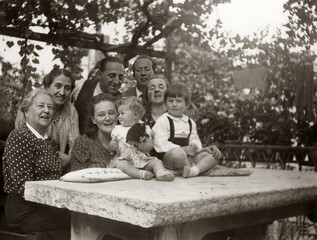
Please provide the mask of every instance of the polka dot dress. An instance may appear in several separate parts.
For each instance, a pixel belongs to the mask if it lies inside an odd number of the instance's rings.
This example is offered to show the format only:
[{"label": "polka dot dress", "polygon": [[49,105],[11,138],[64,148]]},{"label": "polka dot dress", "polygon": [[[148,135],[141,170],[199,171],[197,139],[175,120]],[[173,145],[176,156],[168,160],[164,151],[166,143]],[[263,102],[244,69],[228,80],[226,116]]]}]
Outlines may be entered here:
[{"label": "polka dot dress", "polygon": [[21,130],[13,130],[10,134],[7,140],[3,157],[4,189],[6,193],[16,193],[22,196],[24,195],[24,189],[25,181],[52,180],[61,178],[61,161],[56,144],[52,140],[48,139],[45,140],[37,138],[28,127],[24,126]]}]

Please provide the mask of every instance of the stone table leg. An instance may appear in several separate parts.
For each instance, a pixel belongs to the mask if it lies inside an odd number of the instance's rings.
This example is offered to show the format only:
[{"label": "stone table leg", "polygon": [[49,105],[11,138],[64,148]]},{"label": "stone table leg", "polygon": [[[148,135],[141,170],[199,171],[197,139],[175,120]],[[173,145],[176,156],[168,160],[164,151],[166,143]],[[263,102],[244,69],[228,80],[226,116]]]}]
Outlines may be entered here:
[{"label": "stone table leg", "polygon": [[[126,240],[137,240],[141,239],[154,240],[182,240],[203,239],[206,235],[211,236],[213,235],[208,233],[233,232],[237,239],[263,239],[266,231],[266,224],[275,220],[295,216],[311,213],[315,211],[315,201],[310,201],[298,204],[269,209],[265,209],[257,211],[225,216],[201,219],[194,221],[170,225],[149,228],[145,228],[122,222],[111,220],[104,218],[76,212],[72,212],[72,240],[100,240],[106,234]],[[209,239],[218,239],[215,237]]]},{"label": "stone table leg", "polygon": [[180,240],[201,239],[207,233],[211,230],[204,224],[202,228],[197,226],[197,222],[180,224],[149,228],[144,228],[130,224],[107,219],[96,216],[74,212],[72,213],[71,240],[101,240],[105,234],[109,235],[126,240],[137,240],[141,239],[156,240],[161,240],[166,239],[173,240],[182,239]]}]

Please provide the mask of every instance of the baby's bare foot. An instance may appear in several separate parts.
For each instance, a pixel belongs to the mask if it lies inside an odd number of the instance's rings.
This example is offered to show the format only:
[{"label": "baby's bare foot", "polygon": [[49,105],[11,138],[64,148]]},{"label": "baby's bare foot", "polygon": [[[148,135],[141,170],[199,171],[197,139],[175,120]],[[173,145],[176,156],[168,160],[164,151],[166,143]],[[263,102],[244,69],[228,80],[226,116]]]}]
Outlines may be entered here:
[{"label": "baby's bare foot", "polygon": [[140,178],[146,180],[151,180],[154,176],[154,174],[152,172],[144,170],[140,170]]}]

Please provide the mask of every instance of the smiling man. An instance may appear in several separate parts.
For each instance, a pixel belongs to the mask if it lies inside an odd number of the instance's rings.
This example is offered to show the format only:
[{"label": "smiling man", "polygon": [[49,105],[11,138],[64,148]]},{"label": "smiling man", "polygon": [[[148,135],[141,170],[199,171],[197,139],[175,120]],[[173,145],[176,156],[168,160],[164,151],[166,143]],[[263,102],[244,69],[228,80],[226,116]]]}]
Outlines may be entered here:
[{"label": "smiling man", "polygon": [[155,74],[155,69],[156,65],[155,63],[150,57],[143,55],[144,56],[139,56],[135,61],[133,65],[133,75],[136,81],[136,86],[130,89],[123,93],[125,97],[126,96],[136,96],[140,98],[142,101],[143,97],[143,94],[151,77]]},{"label": "smiling man", "polygon": [[122,94],[118,91],[124,79],[124,67],[123,63],[119,58],[115,57],[107,57],[100,61],[99,71],[95,78],[90,80],[86,80],[81,89],[76,100],[74,105],[78,113],[79,117],[79,126],[80,134],[84,134],[88,124],[89,120],[89,104],[92,97],[97,95],[101,93],[109,93],[117,98]]}]

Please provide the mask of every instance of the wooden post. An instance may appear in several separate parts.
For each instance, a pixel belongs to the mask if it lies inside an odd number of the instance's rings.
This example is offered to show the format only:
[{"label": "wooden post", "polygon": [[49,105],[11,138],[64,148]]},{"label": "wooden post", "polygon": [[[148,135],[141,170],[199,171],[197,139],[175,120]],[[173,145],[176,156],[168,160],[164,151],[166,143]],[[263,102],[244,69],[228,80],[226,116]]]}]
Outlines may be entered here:
[{"label": "wooden post", "polygon": [[174,32],[171,32],[166,38],[166,50],[165,69],[165,76],[170,83],[173,81],[174,62],[175,56],[176,55],[175,52],[177,48],[182,41],[183,39],[182,35],[179,35]]},{"label": "wooden post", "polygon": [[166,51],[165,68],[165,72],[164,74],[167,80],[171,83],[172,81],[173,62],[174,54],[174,50],[172,44],[173,39],[172,34],[171,34],[167,36],[166,41]]},{"label": "wooden post", "polygon": [[297,110],[297,117],[298,121],[315,121],[314,116],[313,99],[314,95],[313,74],[313,66],[310,64],[301,63],[296,66],[295,69],[296,91],[295,105]]}]

